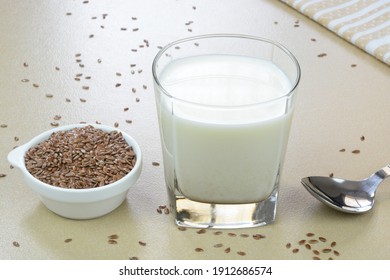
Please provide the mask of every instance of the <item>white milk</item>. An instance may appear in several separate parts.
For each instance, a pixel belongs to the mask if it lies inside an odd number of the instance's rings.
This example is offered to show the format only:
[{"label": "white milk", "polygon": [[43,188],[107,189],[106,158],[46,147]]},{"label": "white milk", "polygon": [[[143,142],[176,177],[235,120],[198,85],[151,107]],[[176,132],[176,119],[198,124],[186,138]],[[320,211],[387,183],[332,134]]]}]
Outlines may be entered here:
[{"label": "white milk", "polygon": [[[291,89],[291,83],[285,74],[271,62],[247,57],[224,55],[205,55],[173,61],[163,71],[160,77],[160,83],[170,95],[174,97],[174,101],[167,98],[159,100],[164,155],[165,175],[167,183],[173,189],[175,177],[179,191],[188,198],[196,201],[212,203],[249,203],[264,200],[271,194],[276,184],[285,150],[291,118],[291,111],[288,107],[286,98],[274,99],[284,95]],[[265,105],[264,101],[275,100]],[[182,99],[193,103],[178,101]],[[198,104],[207,104],[213,106],[203,106]]]}]

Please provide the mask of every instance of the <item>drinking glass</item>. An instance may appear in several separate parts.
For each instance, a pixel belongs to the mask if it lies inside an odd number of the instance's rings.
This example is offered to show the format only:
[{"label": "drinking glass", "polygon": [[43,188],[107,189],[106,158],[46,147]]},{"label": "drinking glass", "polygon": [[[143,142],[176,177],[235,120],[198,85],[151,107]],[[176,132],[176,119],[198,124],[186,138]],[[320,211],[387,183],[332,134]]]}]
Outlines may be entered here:
[{"label": "drinking glass", "polygon": [[291,52],[279,43],[267,39],[243,35],[229,34],[214,34],[187,38],[171,43],[161,49],[154,59],[152,68],[163,158],[165,183],[168,193],[170,207],[177,225],[200,228],[244,228],[271,224],[275,219],[278,193],[283,160],[287,145],[297,88],[300,78],[300,68],[298,62]]}]

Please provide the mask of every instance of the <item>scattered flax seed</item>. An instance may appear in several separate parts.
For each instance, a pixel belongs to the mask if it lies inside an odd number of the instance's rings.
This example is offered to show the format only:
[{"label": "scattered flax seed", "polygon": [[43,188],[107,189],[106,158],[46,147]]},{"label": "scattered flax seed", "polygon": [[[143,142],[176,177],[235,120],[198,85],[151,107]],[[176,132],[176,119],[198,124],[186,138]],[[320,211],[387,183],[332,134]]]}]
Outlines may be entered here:
[{"label": "scattered flax seed", "polygon": [[53,119],[56,120],[60,120],[62,117],[59,115],[55,115]]},{"label": "scattered flax seed", "polygon": [[319,260],[321,259],[317,256],[313,256],[312,259],[315,260]]},{"label": "scattered flax seed", "polygon": [[327,240],[327,239],[323,237],[319,237],[318,239],[322,242],[326,242]]},{"label": "scattered flax seed", "polygon": [[2,173],[0,173],[0,178],[3,178],[7,176],[6,174]]},{"label": "scattered flax seed", "polygon": [[33,87],[38,88],[39,86],[39,85],[34,83],[33,86]]},{"label": "scattered flax seed", "polygon": [[68,98],[65,98],[65,101],[69,103],[72,101]]},{"label": "scattered flax seed", "polygon": [[360,139],[362,141],[366,140],[365,139],[365,136],[361,136]]},{"label": "scattered flax seed", "polygon": [[80,102],[81,102],[85,103],[86,101],[86,99],[82,98],[80,98]]},{"label": "scattered flax seed", "polygon": [[247,238],[249,237],[249,234],[240,234],[240,237]]},{"label": "scattered flax seed", "polygon": [[119,127],[119,123],[117,122],[115,122],[114,125],[115,128],[118,128]]},{"label": "scattered flax seed", "polygon": [[230,247],[227,248],[223,251],[226,253],[230,253],[231,249]]},{"label": "scattered flax seed", "polygon": [[132,120],[125,120],[126,123],[131,124],[132,122]]},{"label": "scattered flax seed", "polygon": [[160,166],[160,163],[158,162],[153,161],[152,164],[154,166]]},{"label": "scattered flax seed", "polygon": [[140,103],[140,98],[138,96],[136,99],[137,104],[139,101]]},{"label": "scattered flax seed", "polygon": [[347,149],[343,148],[338,151],[340,152],[345,152],[346,150]]},{"label": "scattered flax seed", "polygon": [[97,61],[99,64],[102,63],[102,59],[99,58]]},{"label": "scattered flax seed", "polygon": [[120,87],[121,85],[122,84],[118,83],[114,86],[116,87]]},{"label": "scattered flax seed", "polygon": [[108,243],[113,245],[119,243],[117,241],[113,239],[110,239],[107,241]]},{"label": "scattered flax seed", "polygon": [[29,82],[29,79],[22,79],[21,82],[25,83]]},{"label": "scattered flax seed", "polygon": [[356,149],[351,152],[354,154],[359,154],[360,152],[360,150],[358,149]]},{"label": "scattered flax seed", "polygon": [[195,248],[195,252],[203,252],[204,250],[203,249],[198,247],[199,248]]},{"label": "scattered flax seed", "polygon": [[60,126],[59,125],[59,123],[57,122],[51,122],[50,125],[54,127]]},{"label": "scattered flax seed", "polygon": [[318,41],[314,38],[311,38],[312,43],[313,42],[314,42]]},{"label": "scattered flax seed", "polygon": [[113,234],[107,237],[110,239],[117,239],[120,237],[116,234]]},{"label": "scattered flax seed", "polygon": [[28,67],[29,66],[27,62],[24,62],[23,65],[24,67]]},{"label": "scattered flax seed", "polygon": [[129,260],[139,260],[139,258],[135,256],[131,257],[130,256]]},{"label": "scattered flax seed", "polygon": [[138,244],[142,246],[146,246],[147,245],[146,242],[142,241],[139,241]]},{"label": "scattered flax seed", "polygon": [[165,208],[164,210],[164,214],[168,215],[170,213],[169,208]]},{"label": "scattered flax seed", "polygon": [[313,250],[313,254],[318,255],[321,253],[317,250]]},{"label": "scattered flax seed", "polygon": [[60,71],[60,68],[59,67],[55,67],[56,72],[57,71]]},{"label": "scattered flax seed", "polygon": [[334,173],[333,172],[329,174],[329,177],[332,177],[330,178],[334,177]]},{"label": "scattered flax seed", "polygon": [[335,256],[339,256],[340,254],[338,251],[334,250],[333,251],[333,252]]},{"label": "scattered flax seed", "polygon": [[91,78],[91,76],[86,76],[85,79],[90,80]]},{"label": "scattered flax seed", "polygon": [[333,250],[332,249],[326,248],[321,251],[324,253],[329,253]]},{"label": "scattered flax seed", "polygon": [[14,247],[20,247],[20,246],[19,242],[15,241],[12,242],[14,243],[12,243]]},{"label": "scattered flax seed", "polygon": [[202,234],[206,233],[206,230],[205,229],[201,229],[197,231],[197,234]]},{"label": "scattered flax seed", "polygon": [[132,92],[135,93],[136,93],[136,88],[132,88]]},{"label": "scattered flax seed", "polygon": [[7,128],[9,126],[6,124],[1,124],[0,127],[3,128]]},{"label": "scattered flax seed", "polygon": [[307,233],[306,235],[307,237],[311,237],[315,235],[316,234],[309,232],[311,233]]},{"label": "scattered flax seed", "polygon": [[132,31],[135,32],[139,30],[139,28],[133,28]]},{"label": "scattered flax seed", "polygon": [[82,89],[85,90],[89,90],[89,86],[83,86]]},{"label": "scattered flax seed", "polygon": [[259,240],[264,238],[267,236],[260,234],[255,234],[251,236],[256,240]]},{"label": "scattered flax seed", "polygon": [[129,107],[126,107],[123,109],[125,112],[129,110]]},{"label": "scattered flax seed", "polygon": [[124,31],[128,30],[126,29],[128,28],[123,28],[123,27],[119,30]]},{"label": "scattered flax seed", "polygon": [[228,236],[232,237],[236,237],[237,235],[237,234],[230,232],[229,231]]},{"label": "scattered flax seed", "polygon": [[331,246],[332,248],[336,246],[337,244],[334,240],[331,244]]},{"label": "scattered flax seed", "polygon": [[245,256],[246,254],[246,253],[242,251],[238,251],[237,254],[241,256]]},{"label": "scattered flax seed", "polygon": [[68,238],[63,241],[66,243],[70,243],[72,240],[72,238]]},{"label": "scattered flax seed", "polygon": [[357,67],[357,64],[351,64],[351,66],[352,68]]},{"label": "scattered flax seed", "polygon": [[305,244],[305,248],[309,250],[311,250],[311,245],[309,244]]},{"label": "scattered flax seed", "polygon": [[94,36],[94,34],[90,34],[89,37],[89,38],[93,38]]},{"label": "scattered flax seed", "polygon": [[291,243],[290,242],[286,244],[286,248],[288,249],[291,248]]},{"label": "scattered flax seed", "polygon": [[187,229],[188,228],[182,227],[179,226],[178,229],[180,231],[186,231]]},{"label": "scattered flax seed", "polygon": [[316,56],[321,58],[327,56],[327,54],[325,53],[321,53]]},{"label": "scattered flax seed", "polygon": [[318,240],[314,239],[310,240],[307,242],[310,244],[314,244],[318,243]]},{"label": "scattered flax seed", "polygon": [[159,208],[156,209],[157,213],[162,214],[162,210]]},{"label": "scattered flax seed", "polygon": [[304,239],[301,240],[297,243],[300,245],[301,245],[305,244],[306,240]]},{"label": "scattered flax seed", "polygon": [[143,85],[143,89],[145,89],[146,91],[147,87],[146,85],[145,85]]},{"label": "scattered flax seed", "polygon": [[19,137],[15,136],[14,139],[16,142],[19,141]]},{"label": "scattered flax seed", "polygon": [[215,248],[219,248],[223,247],[223,244],[221,243],[219,243],[212,246]]},{"label": "scattered flax seed", "polygon": [[55,95],[51,94],[46,94],[45,96],[48,98],[51,98]]},{"label": "scattered flax seed", "polygon": [[298,248],[294,248],[292,251],[294,254],[299,252],[299,249]]},{"label": "scattered flax seed", "polygon": [[224,233],[221,231],[216,231],[215,230],[214,235],[220,235]]}]

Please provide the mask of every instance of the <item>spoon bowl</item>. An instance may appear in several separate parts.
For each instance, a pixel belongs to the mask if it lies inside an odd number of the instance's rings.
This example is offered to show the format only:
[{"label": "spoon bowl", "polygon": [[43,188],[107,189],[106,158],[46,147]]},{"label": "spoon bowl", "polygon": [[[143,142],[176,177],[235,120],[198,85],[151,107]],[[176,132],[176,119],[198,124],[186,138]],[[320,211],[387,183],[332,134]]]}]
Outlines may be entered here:
[{"label": "spoon bowl", "polygon": [[326,205],[339,211],[356,214],[367,212],[374,206],[376,190],[382,181],[390,175],[390,165],[384,167],[367,178],[359,181],[354,181],[328,177],[314,176],[302,178],[301,183],[308,191],[311,194]]}]

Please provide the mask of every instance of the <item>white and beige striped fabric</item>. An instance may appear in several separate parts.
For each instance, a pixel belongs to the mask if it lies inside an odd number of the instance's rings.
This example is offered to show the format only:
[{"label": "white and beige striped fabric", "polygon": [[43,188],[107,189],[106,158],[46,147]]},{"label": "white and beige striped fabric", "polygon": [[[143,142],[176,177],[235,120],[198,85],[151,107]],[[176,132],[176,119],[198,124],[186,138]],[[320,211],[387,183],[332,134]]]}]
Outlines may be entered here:
[{"label": "white and beige striped fabric", "polygon": [[281,0],[298,11],[319,23],[351,43],[357,46],[386,64],[390,65],[390,0]]}]

